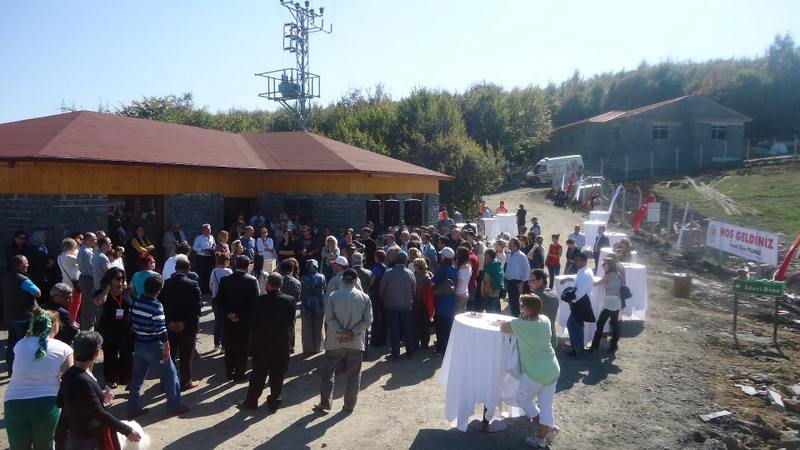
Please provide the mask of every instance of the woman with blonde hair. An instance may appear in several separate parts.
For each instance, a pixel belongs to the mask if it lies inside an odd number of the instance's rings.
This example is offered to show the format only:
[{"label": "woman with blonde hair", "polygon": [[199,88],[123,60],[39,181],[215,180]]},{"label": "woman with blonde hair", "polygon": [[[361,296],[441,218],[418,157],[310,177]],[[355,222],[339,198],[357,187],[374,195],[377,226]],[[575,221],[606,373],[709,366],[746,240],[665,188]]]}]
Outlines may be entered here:
[{"label": "woman with blonde hair", "polygon": [[338,247],[338,242],[337,238],[331,235],[325,239],[325,244],[321,251],[320,257],[322,265],[321,270],[327,281],[330,281],[333,275],[333,263],[340,255],[340,250]]},{"label": "woman with blonde hair", "polygon": [[62,242],[62,251],[56,259],[58,265],[62,276],[61,282],[72,288],[72,298],[67,308],[72,318],[76,318],[79,310],[82,299],[81,293],[79,289],[78,280],[80,276],[80,272],[77,259],[78,249],[78,244],[74,239],[67,237]]},{"label": "woman with blonde hair", "polygon": [[624,275],[619,269],[618,263],[612,258],[608,257],[603,260],[603,266],[605,273],[602,279],[594,283],[595,286],[604,285],[606,294],[604,298],[603,309],[596,323],[597,327],[589,352],[593,352],[599,348],[599,344],[606,322],[610,319],[611,331],[611,341],[608,352],[612,353],[616,351],[618,347],[618,342],[620,335],[620,327],[619,314],[622,307],[622,301],[619,294],[621,286],[624,284]]},{"label": "woman with blonde hair", "polygon": [[411,247],[413,248],[409,248],[408,254],[410,263],[408,263],[407,268],[412,271],[412,272],[416,270],[416,266],[415,264],[417,259],[421,257],[421,253],[419,249],[415,248]]},{"label": "woman with blonde hair", "polygon": [[222,230],[218,232],[217,238],[215,244],[215,253],[222,253],[230,257],[231,251],[230,247],[228,243],[230,234],[227,230]]}]

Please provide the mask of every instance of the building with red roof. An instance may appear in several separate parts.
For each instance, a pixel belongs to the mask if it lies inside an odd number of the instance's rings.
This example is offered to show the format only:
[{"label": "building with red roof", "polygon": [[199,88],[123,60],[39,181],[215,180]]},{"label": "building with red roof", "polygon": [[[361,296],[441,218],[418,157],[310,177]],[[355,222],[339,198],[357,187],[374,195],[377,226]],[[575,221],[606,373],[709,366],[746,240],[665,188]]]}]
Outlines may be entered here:
[{"label": "building with red roof", "polygon": [[[239,134],[96,112],[81,111],[0,124],[0,213],[6,218],[0,226],[0,245],[17,229],[50,231],[56,239],[75,231],[108,229],[109,217],[122,215],[127,225],[144,224],[149,239],[159,241],[169,222],[180,221],[187,232],[197,232],[201,223],[209,222],[217,230],[233,221],[240,212],[248,215],[258,207],[267,217],[284,212],[320,227],[363,226],[368,220],[390,226],[403,217],[410,224],[433,221],[438,210],[439,181],[451,179],[446,175],[308,132],[282,132]],[[388,207],[385,220],[380,210]]]}]

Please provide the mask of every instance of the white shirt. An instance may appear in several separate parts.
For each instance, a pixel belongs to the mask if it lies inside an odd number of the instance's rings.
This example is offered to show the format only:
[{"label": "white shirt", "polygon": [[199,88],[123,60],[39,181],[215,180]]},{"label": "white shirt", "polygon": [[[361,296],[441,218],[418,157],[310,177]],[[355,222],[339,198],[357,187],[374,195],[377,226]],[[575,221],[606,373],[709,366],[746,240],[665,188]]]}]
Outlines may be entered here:
[{"label": "white shirt", "polygon": [[224,277],[233,274],[233,270],[227,267],[216,267],[212,272],[210,278],[209,285],[212,296],[212,298],[216,298],[219,287],[220,280]]},{"label": "white shirt", "polygon": [[508,256],[506,262],[507,267],[505,273],[505,278],[508,280],[514,280],[523,281],[529,279],[530,266],[526,255],[522,251],[518,250]]},{"label": "white shirt", "polygon": [[177,255],[175,255],[170,257],[165,261],[164,266],[162,270],[162,279],[166,280],[170,278],[175,271],[175,267],[177,259]]},{"label": "white shirt", "polygon": [[60,387],[61,367],[74,350],[68,345],[55,339],[47,338],[47,351],[45,356],[38,360],[33,359],[39,346],[39,337],[28,337],[19,341],[14,347],[15,358],[13,364],[13,375],[7,387],[5,394],[5,401],[57,396]]},{"label": "white shirt", "polygon": [[458,269],[458,275],[455,292],[456,295],[463,296],[468,295],[468,287],[471,275],[472,275],[472,268],[469,262],[462,267]]},{"label": "white shirt", "polygon": [[70,254],[62,252],[56,259],[62,275],[62,282],[75,289],[71,280],[78,280],[80,273],[78,264],[77,255]]},{"label": "white shirt", "polygon": [[256,249],[258,254],[262,256],[267,260],[271,259],[275,259],[275,252],[274,241],[270,236],[265,239],[259,236],[256,243]]},{"label": "white shirt", "polygon": [[574,240],[576,245],[579,249],[582,249],[586,244],[586,240],[585,235],[581,233],[577,233],[573,232],[574,233],[569,234],[568,238]]},{"label": "white shirt", "polygon": [[593,272],[588,266],[584,266],[583,268],[578,271],[575,281],[576,295],[575,299],[576,301],[580,299],[585,295],[589,296],[592,291],[594,281],[593,276]]},{"label": "white shirt", "polygon": [[215,248],[215,241],[212,235],[206,236],[200,233],[194,240],[192,249],[200,256],[213,256],[203,250],[211,250],[213,255],[213,251]]}]

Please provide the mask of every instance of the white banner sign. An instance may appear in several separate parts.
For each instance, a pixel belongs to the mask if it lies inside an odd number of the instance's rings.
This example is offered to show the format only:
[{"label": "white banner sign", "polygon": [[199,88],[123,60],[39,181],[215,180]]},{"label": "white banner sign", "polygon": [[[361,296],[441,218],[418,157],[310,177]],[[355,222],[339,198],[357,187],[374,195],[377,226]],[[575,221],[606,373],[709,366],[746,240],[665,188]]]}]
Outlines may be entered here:
[{"label": "white banner sign", "polygon": [[778,234],[745,228],[711,220],[709,224],[706,245],[749,260],[774,266],[778,265]]},{"label": "white banner sign", "polygon": [[652,202],[648,204],[646,222],[651,223],[659,223],[661,214],[661,202]]}]

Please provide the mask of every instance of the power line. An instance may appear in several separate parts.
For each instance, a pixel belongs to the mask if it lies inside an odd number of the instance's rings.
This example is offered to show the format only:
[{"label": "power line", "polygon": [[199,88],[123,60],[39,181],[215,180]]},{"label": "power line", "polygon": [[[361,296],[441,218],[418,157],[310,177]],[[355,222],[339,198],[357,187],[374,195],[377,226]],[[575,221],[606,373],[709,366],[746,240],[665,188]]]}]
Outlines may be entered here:
[{"label": "power line", "polygon": [[297,116],[300,129],[304,130],[308,129],[308,116],[312,99],[320,97],[320,76],[309,72],[309,38],[310,34],[319,32],[332,33],[332,26],[325,27],[323,16],[324,8],[320,7],[318,11],[310,7],[310,2],[305,0],[304,5],[286,0],[280,0],[281,6],[285,7],[292,16],[293,22],[284,23],[283,32],[283,50],[295,56],[295,67],[255,74],[267,79],[267,90],[258,96],[278,102]]}]

